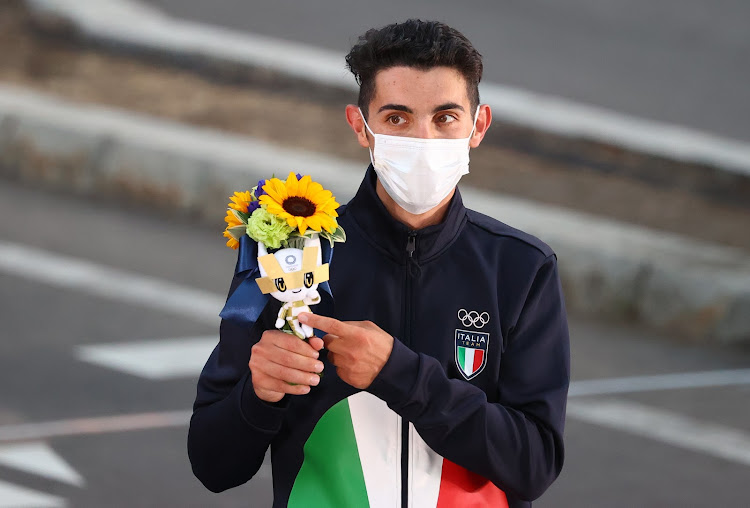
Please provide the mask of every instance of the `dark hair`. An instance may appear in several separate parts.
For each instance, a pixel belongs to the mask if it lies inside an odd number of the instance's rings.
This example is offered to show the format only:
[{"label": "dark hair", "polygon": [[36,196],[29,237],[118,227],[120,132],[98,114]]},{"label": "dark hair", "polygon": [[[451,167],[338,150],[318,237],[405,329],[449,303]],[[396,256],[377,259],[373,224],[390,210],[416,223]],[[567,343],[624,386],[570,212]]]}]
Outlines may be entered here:
[{"label": "dark hair", "polygon": [[360,86],[358,104],[365,115],[374,94],[376,73],[382,70],[397,66],[405,66],[425,70],[440,66],[455,68],[467,81],[467,91],[472,109],[476,109],[479,103],[478,85],[481,79],[483,70],[482,57],[465,36],[458,31],[441,22],[410,19],[402,23],[391,24],[381,28],[368,30],[357,42],[346,57],[346,63]]}]

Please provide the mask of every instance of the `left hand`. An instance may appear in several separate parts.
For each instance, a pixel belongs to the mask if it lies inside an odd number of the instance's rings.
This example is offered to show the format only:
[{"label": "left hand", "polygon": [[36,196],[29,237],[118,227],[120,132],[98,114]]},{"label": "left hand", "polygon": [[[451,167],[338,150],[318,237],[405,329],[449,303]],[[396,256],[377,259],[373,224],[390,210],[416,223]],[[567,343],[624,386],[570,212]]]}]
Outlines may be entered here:
[{"label": "left hand", "polygon": [[307,313],[301,313],[298,317],[299,321],[310,326],[321,330],[327,333],[323,338],[328,354],[328,358],[337,369],[337,373],[342,380],[354,387],[360,389],[366,389],[380,372],[390,356],[393,348],[393,337],[370,321],[356,321],[344,322],[328,317]]}]

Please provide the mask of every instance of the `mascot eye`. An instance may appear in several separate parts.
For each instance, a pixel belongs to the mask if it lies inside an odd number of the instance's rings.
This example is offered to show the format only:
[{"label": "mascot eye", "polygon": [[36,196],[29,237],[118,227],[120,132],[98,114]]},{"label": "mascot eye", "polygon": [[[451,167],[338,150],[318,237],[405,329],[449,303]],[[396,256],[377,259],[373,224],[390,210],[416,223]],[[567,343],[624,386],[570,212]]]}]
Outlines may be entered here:
[{"label": "mascot eye", "polygon": [[310,288],[313,285],[314,281],[313,273],[311,272],[307,272],[304,276],[304,284],[306,288]]},{"label": "mascot eye", "polygon": [[286,286],[285,282],[283,278],[278,278],[274,281],[278,290],[282,292],[286,291]]}]

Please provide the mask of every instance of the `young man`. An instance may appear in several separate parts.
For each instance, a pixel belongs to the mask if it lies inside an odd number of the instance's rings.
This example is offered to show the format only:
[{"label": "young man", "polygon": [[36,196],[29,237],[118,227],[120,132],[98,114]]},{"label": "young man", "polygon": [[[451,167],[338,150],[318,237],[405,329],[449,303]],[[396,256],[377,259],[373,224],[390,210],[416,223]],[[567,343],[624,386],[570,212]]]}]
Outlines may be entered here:
[{"label": "young man", "polygon": [[[335,302],[318,306],[317,315],[302,314],[299,320],[327,334],[306,342],[273,329],[274,305],[269,304],[252,328],[223,320],[220,343],[202,372],[189,435],[189,451],[194,472],[209,489],[219,491],[247,482],[259,468],[269,445],[272,450],[275,506],[377,507],[528,506],[555,480],[563,465],[563,430],[569,375],[569,347],[566,317],[554,253],[540,240],[465,208],[455,184],[468,169],[468,152],[479,145],[492,120],[489,106],[479,104],[478,85],[482,71],[481,57],[464,36],[444,24],[413,20],[366,32],[346,59],[360,86],[359,104],[346,107],[346,117],[360,144],[370,150],[372,163],[355,198],[341,210],[339,222],[347,232],[347,242],[335,248],[330,283]],[[229,293],[238,286],[239,273]]]}]

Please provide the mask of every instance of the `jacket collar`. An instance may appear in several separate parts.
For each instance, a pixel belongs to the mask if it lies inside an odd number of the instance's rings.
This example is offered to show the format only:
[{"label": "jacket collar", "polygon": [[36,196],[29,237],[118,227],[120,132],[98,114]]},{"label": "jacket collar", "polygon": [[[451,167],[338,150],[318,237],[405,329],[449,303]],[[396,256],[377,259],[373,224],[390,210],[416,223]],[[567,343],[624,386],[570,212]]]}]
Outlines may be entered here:
[{"label": "jacket collar", "polygon": [[403,264],[408,258],[407,249],[410,233],[415,237],[415,250],[412,260],[420,264],[427,262],[447,248],[457,237],[467,219],[464,205],[458,187],[450,202],[446,215],[441,223],[412,231],[405,225],[392,217],[376,193],[377,176],[374,168],[370,165],[356,195],[348,204],[347,208],[367,239],[373,246]]}]

